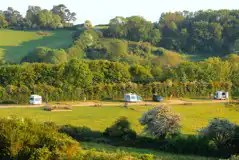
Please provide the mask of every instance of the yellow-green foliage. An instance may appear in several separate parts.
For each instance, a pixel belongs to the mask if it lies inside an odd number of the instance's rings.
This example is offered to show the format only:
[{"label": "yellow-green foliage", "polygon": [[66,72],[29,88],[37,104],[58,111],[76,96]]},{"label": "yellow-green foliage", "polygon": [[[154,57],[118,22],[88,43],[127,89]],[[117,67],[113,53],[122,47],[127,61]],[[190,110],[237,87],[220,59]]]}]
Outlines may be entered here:
[{"label": "yellow-green foliage", "polygon": [[156,64],[154,65],[160,64],[162,66],[175,66],[179,64],[184,61],[185,61],[185,59],[182,55],[177,52],[172,51],[162,48],[153,48],[153,51],[156,52],[160,52],[159,57],[156,57],[152,59],[152,64]]},{"label": "yellow-green foliage", "polygon": [[[29,108],[1,109],[0,117],[5,117],[11,115],[18,115],[26,117],[33,118],[39,121],[52,121],[58,124],[70,124],[74,126],[86,126],[94,130],[98,130],[103,131],[114,123],[117,118],[124,116],[128,118],[132,125],[132,129],[136,130],[139,134],[143,129],[138,120],[144,112],[148,111],[152,107],[146,106],[136,107],[130,107],[130,109],[126,109],[122,107],[73,107],[73,112],[47,112],[41,109],[37,108]],[[239,112],[227,108],[222,104],[195,104],[191,105],[172,105],[172,111],[179,114],[181,118],[182,132],[186,134],[194,134],[200,129],[207,126],[210,120],[217,117],[220,118],[225,118],[234,123],[239,124]]]},{"label": "yellow-green foliage", "polygon": [[72,42],[72,31],[64,30],[55,31],[49,32],[43,32],[49,34],[38,34],[41,32],[29,31],[22,31],[4,30],[0,30],[0,58],[6,61],[9,61],[15,63],[19,63],[22,59],[25,56],[30,52],[34,51],[35,48],[39,46],[43,46],[53,48],[67,48]]}]

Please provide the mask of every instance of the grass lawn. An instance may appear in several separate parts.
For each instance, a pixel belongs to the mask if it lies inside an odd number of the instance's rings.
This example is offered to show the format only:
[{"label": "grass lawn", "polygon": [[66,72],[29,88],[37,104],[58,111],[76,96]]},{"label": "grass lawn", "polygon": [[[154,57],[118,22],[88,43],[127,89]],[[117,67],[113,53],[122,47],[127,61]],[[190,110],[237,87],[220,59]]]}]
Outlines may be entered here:
[{"label": "grass lawn", "polygon": [[92,143],[86,142],[82,142],[84,143],[80,143],[83,148],[88,150],[93,148],[97,150],[97,151],[104,152],[120,152],[118,151],[130,153],[133,155],[134,154],[150,154],[156,157],[156,159],[161,160],[161,159],[166,160],[213,160],[216,158],[209,158],[196,156],[180,155],[173,154],[164,152],[159,152],[146,149],[140,149],[125,147],[116,147],[109,145]]},{"label": "grass lawn", "polygon": [[37,32],[33,31],[24,31],[4,30],[0,30],[0,58],[15,63],[19,63],[22,59],[22,58],[39,46],[43,46],[53,48],[65,48],[69,47],[72,43],[72,33],[73,31],[66,30],[62,30],[50,31],[50,35],[45,36],[37,34]]},{"label": "grass lawn", "polygon": [[[98,130],[103,131],[107,127],[111,125],[118,118],[122,116],[128,117],[133,127],[139,134],[142,130],[142,126],[139,124],[138,120],[144,112],[151,108],[145,106],[135,107],[137,106],[127,109],[120,107],[103,107],[99,108],[95,107],[73,107],[73,112],[51,112],[45,111],[39,108],[16,108],[0,109],[0,117],[5,117],[15,115],[32,118],[38,121],[52,121],[58,124],[71,124],[75,126],[85,126],[89,127],[94,130]],[[239,112],[233,111],[228,109],[224,107],[224,104],[195,104],[191,105],[173,105],[172,107],[174,112],[180,114],[181,118],[182,132],[185,134],[194,134],[199,129],[207,125],[208,121],[216,117],[222,118],[226,118],[235,123],[239,124]]]}]

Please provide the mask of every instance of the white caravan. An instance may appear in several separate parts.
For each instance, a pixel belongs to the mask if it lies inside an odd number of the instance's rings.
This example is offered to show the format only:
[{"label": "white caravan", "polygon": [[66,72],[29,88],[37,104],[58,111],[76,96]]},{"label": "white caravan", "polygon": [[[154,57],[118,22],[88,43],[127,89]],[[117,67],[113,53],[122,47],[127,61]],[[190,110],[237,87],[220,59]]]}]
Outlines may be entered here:
[{"label": "white caravan", "polygon": [[128,93],[129,94],[125,94],[124,97],[124,101],[127,102],[141,102],[142,100],[142,98],[136,94]]},{"label": "white caravan", "polygon": [[214,99],[219,100],[225,100],[229,99],[229,93],[224,91],[217,91],[214,96]]},{"label": "white caravan", "polygon": [[30,104],[37,105],[43,104],[42,103],[42,97],[38,95],[31,95],[30,98]]}]

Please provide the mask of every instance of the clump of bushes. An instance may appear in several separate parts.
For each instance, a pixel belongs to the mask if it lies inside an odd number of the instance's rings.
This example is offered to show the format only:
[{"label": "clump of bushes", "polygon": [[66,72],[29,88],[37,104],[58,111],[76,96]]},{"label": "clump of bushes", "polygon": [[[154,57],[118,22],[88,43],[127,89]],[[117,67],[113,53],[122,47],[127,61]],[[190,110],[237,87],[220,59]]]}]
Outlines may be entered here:
[{"label": "clump of bushes", "polygon": [[211,120],[208,126],[200,131],[200,133],[204,136],[208,137],[210,139],[214,140],[214,141],[217,145],[224,146],[228,144],[233,138],[235,134],[235,131],[236,125],[232,123],[225,119],[220,119],[216,118],[212,120]]},{"label": "clump of bushes", "polygon": [[63,159],[67,157],[70,158],[76,155],[80,148],[79,143],[64,134],[58,133],[55,125],[51,125],[47,123],[40,124],[28,119],[16,117],[7,117],[9,118],[0,119],[0,159]]},{"label": "clump of bushes", "polygon": [[239,126],[236,125],[225,119],[220,119],[216,118],[212,120],[211,120],[208,126],[204,128],[199,132],[200,134],[201,135],[206,138],[209,139],[209,143],[210,147],[220,155],[229,156],[233,154],[238,154],[239,152]]},{"label": "clump of bushes", "polygon": [[118,119],[111,127],[107,128],[106,129],[103,134],[108,137],[112,138],[121,139],[125,141],[131,140],[135,140],[136,138],[136,133],[135,131],[131,129],[130,123],[126,117],[122,117]]}]

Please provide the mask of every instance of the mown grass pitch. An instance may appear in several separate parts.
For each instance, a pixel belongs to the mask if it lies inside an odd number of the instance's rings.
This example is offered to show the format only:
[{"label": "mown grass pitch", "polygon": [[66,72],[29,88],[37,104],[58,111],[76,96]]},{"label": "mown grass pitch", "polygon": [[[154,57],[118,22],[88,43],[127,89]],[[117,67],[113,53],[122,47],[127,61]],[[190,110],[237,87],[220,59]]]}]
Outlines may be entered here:
[{"label": "mown grass pitch", "polygon": [[51,48],[68,48],[72,43],[72,35],[73,31],[65,30],[45,31],[50,33],[49,34],[49,35],[44,36],[35,31],[26,31],[4,30],[0,30],[0,58],[13,63],[19,63],[22,59],[25,56],[30,52],[34,50],[36,47],[43,46]]},{"label": "mown grass pitch", "polygon": [[[58,124],[70,124],[76,126],[86,126],[94,130],[103,131],[107,127],[113,124],[115,120],[122,116],[127,116],[133,127],[139,134],[141,132],[143,127],[139,124],[138,120],[144,112],[152,107],[146,106],[135,106],[128,109],[121,107],[73,107],[73,112],[49,112],[39,108],[16,108],[0,109],[0,117],[5,117],[13,115],[16,115],[35,119],[37,121],[52,121]],[[224,104],[216,104],[204,104],[182,105],[171,105],[174,112],[178,113],[181,117],[182,133],[187,134],[194,134],[201,128],[206,126],[211,119],[216,118],[224,118],[228,119],[233,122],[239,124],[239,112],[234,111],[224,107]]]}]

